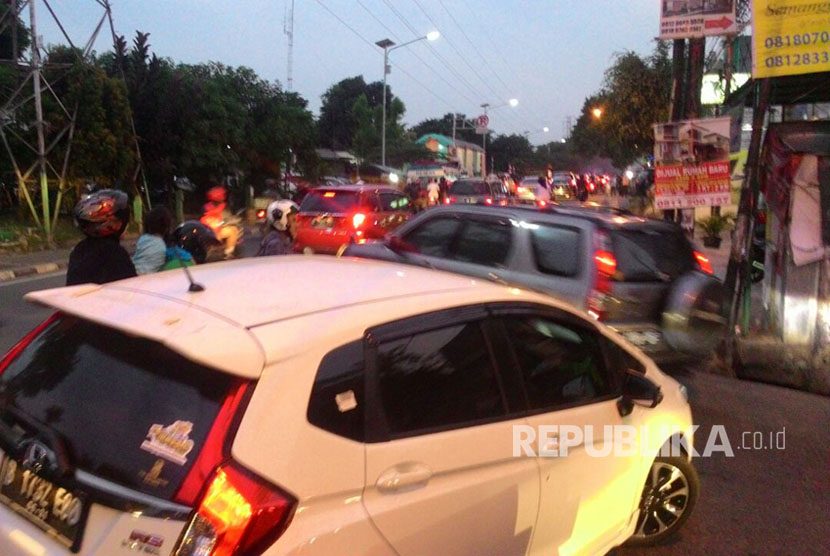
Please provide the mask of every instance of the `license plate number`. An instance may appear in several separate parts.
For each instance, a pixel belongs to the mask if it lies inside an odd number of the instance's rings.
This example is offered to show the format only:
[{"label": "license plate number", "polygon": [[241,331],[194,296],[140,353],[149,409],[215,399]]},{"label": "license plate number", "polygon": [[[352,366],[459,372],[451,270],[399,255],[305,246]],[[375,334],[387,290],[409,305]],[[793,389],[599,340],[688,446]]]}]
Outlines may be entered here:
[{"label": "license plate number", "polygon": [[0,502],[25,517],[59,542],[74,552],[78,551],[86,513],[86,506],[84,498],[39,476],[30,470],[25,468],[15,460],[7,457],[0,466]]}]

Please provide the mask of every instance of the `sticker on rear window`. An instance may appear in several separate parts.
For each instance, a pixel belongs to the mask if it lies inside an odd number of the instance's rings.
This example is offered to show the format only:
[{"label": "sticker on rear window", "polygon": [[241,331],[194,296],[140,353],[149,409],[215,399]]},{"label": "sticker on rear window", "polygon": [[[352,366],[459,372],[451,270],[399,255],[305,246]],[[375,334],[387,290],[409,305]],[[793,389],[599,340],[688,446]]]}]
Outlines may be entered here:
[{"label": "sticker on rear window", "polygon": [[161,478],[161,476],[165,462],[161,459],[157,459],[152,468],[148,471],[139,471],[139,475],[142,479],[144,483],[157,488],[166,486],[169,482],[168,480]]},{"label": "sticker on rear window", "polygon": [[147,434],[147,438],[141,445],[141,449],[180,465],[184,465],[187,461],[186,457],[194,447],[194,441],[188,437],[193,427],[193,423],[188,421],[177,421],[166,427],[160,424],[153,424]]}]

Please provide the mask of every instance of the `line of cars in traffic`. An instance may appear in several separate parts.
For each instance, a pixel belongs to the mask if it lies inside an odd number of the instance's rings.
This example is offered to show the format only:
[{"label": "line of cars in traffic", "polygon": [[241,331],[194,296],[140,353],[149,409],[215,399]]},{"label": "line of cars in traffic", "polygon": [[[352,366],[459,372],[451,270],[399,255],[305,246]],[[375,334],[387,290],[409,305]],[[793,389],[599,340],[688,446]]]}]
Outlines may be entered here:
[{"label": "line of cars in traffic", "polygon": [[[689,454],[694,431],[686,389],[660,370],[651,357],[699,356],[721,332],[720,291],[708,262],[673,225],[598,206],[566,206],[542,199],[500,197],[474,180],[448,193],[450,202],[412,216],[410,199],[395,188],[331,184],[311,191],[301,205],[295,249],[309,253],[338,253],[341,257],[292,255],[208,264],[101,285],[84,285],[32,293],[26,297],[57,312],[0,359],[0,544],[3,555],[132,554],[223,556],[294,554],[602,554],[623,543],[654,544],[676,534],[692,513],[701,487]],[[517,429],[541,431],[535,456],[517,449]],[[605,427],[635,427],[637,449],[621,453],[624,441]],[[580,440],[550,430],[552,426],[588,431]],[[568,445],[567,455],[544,457]]]}]

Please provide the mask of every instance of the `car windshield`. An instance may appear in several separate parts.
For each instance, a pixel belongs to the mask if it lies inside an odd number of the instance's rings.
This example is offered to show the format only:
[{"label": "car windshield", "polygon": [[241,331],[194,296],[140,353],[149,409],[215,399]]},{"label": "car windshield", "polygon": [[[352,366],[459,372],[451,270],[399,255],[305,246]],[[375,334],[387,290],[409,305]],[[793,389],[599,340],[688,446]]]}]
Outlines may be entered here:
[{"label": "car windshield", "polygon": [[306,196],[300,207],[300,213],[329,213],[338,214],[347,213],[357,208],[360,204],[360,196],[358,192],[351,191],[327,190],[325,191],[316,191]]},{"label": "car windshield", "polygon": [[469,181],[458,181],[452,185],[450,192],[453,194],[460,195],[490,195],[490,188],[485,182]]},{"label": "car windshield", "polygon": [[238,379],[192,362],[156,342],[135,337],[76,318],[62,316],[33,340],[0,376],[0,426],[35,426],[38,433],[58,435],[77,468],[127,487],[165,499],[173,497],[196,458],[222,404]]}]

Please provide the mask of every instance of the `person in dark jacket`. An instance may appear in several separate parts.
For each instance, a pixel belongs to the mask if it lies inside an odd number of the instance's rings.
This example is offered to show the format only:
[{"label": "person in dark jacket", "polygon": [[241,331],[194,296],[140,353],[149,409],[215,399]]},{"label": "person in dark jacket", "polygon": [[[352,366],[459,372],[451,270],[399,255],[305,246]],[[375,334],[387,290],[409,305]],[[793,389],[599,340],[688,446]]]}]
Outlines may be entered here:
[{"label": "person in dark jacket", "polygon": [[298,205],[289,200],[278,200],[270,204],[267,210],[267,220],[269,224],[269,232],[262,240],[257,256],[285,255],[293,253],[293,244],[296,233],[296,216],[299,211]]},{"label": "person in dark jacket", "polygon": [[117,190],[106,189],[94,193],[78,202],[73,211],[74,223],[87,237],[77,244],[70,254],[65,285],[74,285],[88,283],[101,284],[136,276],[136,270],[128,253],[120,244],[120,238],[128,223],[129,217],[128,197],[125,193]]}]

